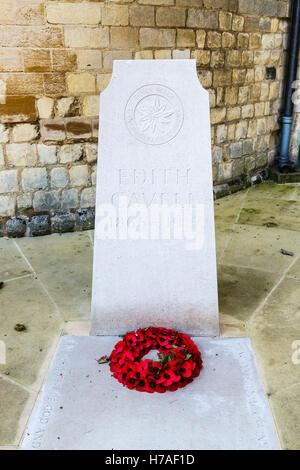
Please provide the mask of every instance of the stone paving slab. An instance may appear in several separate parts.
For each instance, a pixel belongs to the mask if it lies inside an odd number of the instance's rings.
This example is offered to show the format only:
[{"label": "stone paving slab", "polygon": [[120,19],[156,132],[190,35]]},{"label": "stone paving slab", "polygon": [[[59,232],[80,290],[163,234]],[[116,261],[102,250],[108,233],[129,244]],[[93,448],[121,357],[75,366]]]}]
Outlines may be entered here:
[{"label": "stone paving slab", "polygon": [[259,200],[246,200],[238,220],[238,224],[243,224],[270,227],[268,228],[275,228],[300,231],[300,205],[298,200],[263,199]]},{"label": "stone paving slab", "polygon": [[19,422],[21,418],[23,411],[29,397],[29,393],[20,386],[0,377],[0,422],[6,425],[0,425],[0,439],[1,445],[5,446],[14,443],[16,434],[18,433]]},{"label": "stone paving slab", "polygon": [[259,227],[252,225],[235,225],[230,241],[227,246],[225,255],[222,261],[225,264],[229,264],[237,266],[246,266],[250,268],[277,273],[282,273],[288,268],[293,260],[292,256],[282,255],[281,249],[291,252],[296,256],[300,254],[300,237],[298,232],[291,230],[286,230],[263,227]]},{"label": "stone paving slab", "polygon": [[235,318],[243,322],[247,321],[263,301],[273,286],[279,279],[279,274],[275,273],[270,273],[265,271],[252,269],[247,267],[220,265],[218,268],[219,302],[220,313],[231,315]]},{"label": "stone paving slab", "polygon": [[300,432],[299,415],[299,407],[295,404],[299,403],[300,391],[300,383],[298,385],[283,391],[271,397],[270,402],[271,408],[275,417],[279,434],[284,450],[299,450],[300,446],[299,439]]},{"label": "stone paving slab", "polygon": [[31,274],[31,271],[19,252],[13,241],[8,239],[2,238],[0,241],[0,277],[1,281],[4,281],[29,274]]},{"label": "stone paving slab", "polygon": [[[1,317],[0,328],[0,337],[4,339],[6,346],[6,364],[0,364],[0,373],[4,374],[8,374],[10,379],[16,380],[23,385],[28,386],[34,384],[38,378],[48,350],[59,333],[61,322],[60,316],[49,298],[43,289],[38,280],[32,276],[30,277],[20,278],[14,281],[6,283],[1,291],[0,304]],[[15,331],[14,326],[18,323],[22,324],[26,326],[26,331],[22,332]]]},{"label": "stone paving slab", "polygon": [[215,222],[216,228],[220,223],[223,227],[224,224],[234,224],[237,220],[239,212],[243,206],[246,196],[247,195],[245,191],[242,191],[215,201],[214,210]]},{"label": "stone paving slab", "polygon": [[[280,390],[300,384],[300,364],[295,364],[292,359],[294,351],[293,343],[300,340],[300,324],[299,320],[300,304],[300,280],[297,280],[285,278],[278,286],[276,290],[269,297],[262,308],[260,312],[253,316],[249,324],[249,332],[254,346],[257,359],[261,367],[261,372],[265,385],[266,392],[270,395],[280,392]],[[299,413],[299,407],[295,404],[295,414]],[[296,349],[300,349],[300,343]]]},{"label": "stone paving slab", "polygon": [[33,268],[38,275],[40,280],[47,286],[47,290],[58,307],[62,315],[65,320],[81,320],[88,319],[91,306],[91,299],[92,265],[93,253],[91,240],[87,232],[77,232],[62,235],[56,234],[47,237],[25,238],[19,240],[18,245]]},{"label": "stone paving slab", "polygon": [[297,259],[296,261],[288,272],[287,275],[288,276],[290,276],[296,279],[300,280],[300,259]]},{"label": "stone paving slab", "polygon": [[46,382],[39,398],[21,447],[25,450],[35,449],[46,450],[148,449],[153,450],[167,449],[190,450],[196,449],[241,450],[256,450],[279,449],[279,443],[262,384],[259,376],[249,339],[222,339],[196,338],[195,342],[203,354],[204,367],[199,377],[186,387],[175,392],[147,394],[127,389],[112,377],[108,365],[98,365],[96,359],[111,352],[119,337],[68,337],[62,339]]},{"label": "stone paving slab", "polygon": [[252,186],[249,190],[247,196],[247,200],[250,201],[271,199],[280,200],[300,200],[300,185],[291,184],[279,185],[275,183],[271,182],[265,182],[267,183]]}]

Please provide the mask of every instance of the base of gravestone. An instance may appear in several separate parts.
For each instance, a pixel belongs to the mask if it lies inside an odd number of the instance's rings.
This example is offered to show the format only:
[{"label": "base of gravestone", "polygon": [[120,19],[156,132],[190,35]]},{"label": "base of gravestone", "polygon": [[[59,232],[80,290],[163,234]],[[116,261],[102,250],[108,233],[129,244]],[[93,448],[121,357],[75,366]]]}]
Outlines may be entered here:
[{"label": "base of gravestone", "polygon": [[111,376],[108,364],[98,365],[97,359],[111,352],[119,337],[63,337],[57,352],[50,372],[34,410],[23,440],[21,449],[80,450],[114,449],[119,450],[158,450],[162,449],[179,450],[225,449],[232,450],[280,449],[273,421],[259,375],[249,339],[229,339],[193,338],[203,355],[204,367],[199,377],[186,387],[175,392],[147,394],[127,389]]}]

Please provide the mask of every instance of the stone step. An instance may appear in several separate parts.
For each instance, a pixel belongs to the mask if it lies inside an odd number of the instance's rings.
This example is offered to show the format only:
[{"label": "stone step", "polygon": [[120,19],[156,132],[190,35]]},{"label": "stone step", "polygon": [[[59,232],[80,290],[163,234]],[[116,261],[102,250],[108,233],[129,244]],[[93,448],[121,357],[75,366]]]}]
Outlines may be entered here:
[{"label": "stone step", "polygon": [[111,376],[108,364],[99,365],[96,360],[104,355],[109,355],[120,337],[75,337],[67,336],[62,338],[47,379],[34,410],[21,447],[24,450],[34,449],[65,450],[110,449],[123,450],[132,449],[157,450],[161,449],[192,450],[198,449],[233,450],[280,449],[279,443],[249,339],[230,338],[214,339],[201,337],[193,339],[202,353],[204,366],[199,377],[184,388],[174,392],[148,394],[127,389]]}]

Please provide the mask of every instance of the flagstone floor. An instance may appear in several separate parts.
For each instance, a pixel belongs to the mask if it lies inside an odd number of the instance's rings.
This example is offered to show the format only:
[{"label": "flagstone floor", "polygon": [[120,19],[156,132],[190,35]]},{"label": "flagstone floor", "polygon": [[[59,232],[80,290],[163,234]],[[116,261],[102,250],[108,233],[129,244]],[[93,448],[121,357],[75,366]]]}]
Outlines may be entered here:
[{"label": "flagstone floor", "polygon": [[[223,336],[230,337],[249,336],[252,341],[259,368],[277,427],[283,449],[300,449],[300,186],[266,183],[215,201],[215,211],[221,330]],[[0,450],[17,448],[61,335],[65,334],[88,335],[91,292],[93,231],[14,240],[0,239],[0,281],[5,281],[0,293],[0,346],[6,344],[6,365],[0,364]],[[16,332],[13,327],[17,323],[23,323],[27,329],[23,332]],[[293,252],[293,256],[281,254],[281,249]]]}]

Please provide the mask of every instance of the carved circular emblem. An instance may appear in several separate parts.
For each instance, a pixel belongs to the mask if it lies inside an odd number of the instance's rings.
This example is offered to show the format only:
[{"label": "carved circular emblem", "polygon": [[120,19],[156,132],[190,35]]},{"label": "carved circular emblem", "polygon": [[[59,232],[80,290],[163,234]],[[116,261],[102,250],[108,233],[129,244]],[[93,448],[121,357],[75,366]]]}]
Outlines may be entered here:
[{"label": "carved circular emblem", "polygon": [[165,143],[173,139],[178,133],[182,126],[183,120],[183,108],[180,100],[174,91],[165,86],[159,85],[146,85],[137,90],[128,100],[125,110],[125,121],[129,131],[135,138],[144,143],[149,144],[156,145]]}]

